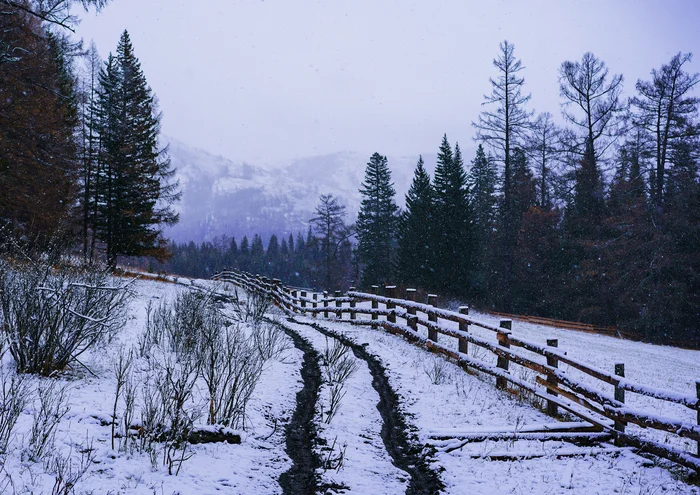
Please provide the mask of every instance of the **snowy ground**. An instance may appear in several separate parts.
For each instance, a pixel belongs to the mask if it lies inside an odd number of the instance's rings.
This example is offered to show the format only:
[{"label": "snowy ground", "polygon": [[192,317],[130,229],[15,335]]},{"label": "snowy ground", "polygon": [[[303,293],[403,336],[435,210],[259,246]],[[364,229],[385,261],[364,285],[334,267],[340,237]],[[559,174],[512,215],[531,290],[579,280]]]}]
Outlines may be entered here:
[{"label": "snowy ground", "polygon": [[[58,424],[54,451],[77,462],[85,448],[94,449],[94,461],[74,493],[111,494],[268,494],[283,493],[277,480],[292,464],[285,451],[285,428],[296,406],[296,392],[302,388],[300,372],[302,353],[291,346],[279,358],[269,361],[247,409],[248,419],[241,445],[215,444],[193,446],[194,457],[184,462],[179,475],[169,475],[160,462],[154,468],[146,454],[111,449],[110,426],[102,426],[111,414],[116,384],[112,366],[120,350],[135,345],[144,330],[147,304],[173,298],[178,291],[188,290],[181,285],[150,281],[136,282],[137,296],[131,304],[128,322],[113,342],[83,360],[93,373],[81,372],[59,380],[70,389],[69,411]],[[563,442],[505,441],[473,443],[450,453],[436,451],[429,458],[449,494],[700,494],[699,487],[686,484],[670,471],[630,452],[559,458],[558,454],[579,448]],[[318,322],[331,331],[347,336],[381,361],[397,394],[416,443],[430,443],[432,432],[518,430],[553,421],[522,399],[494,389],[492,377],[468,374],[451,364],[384,332],[337,321],[296,317],[300,323]],[[327,382],[321,387],[316,417],[319,440],[314,447],[325,463],[317,472],[322,484],[339,487],[330,493],[389,494],[405,493],[409,475],[394,465],[381,438],[382,419],[376,407],[379,397],[365,362],[350,355],[357,369],[344,384],[345,395],[334,418],[326,424],[330,393]],[[700,353],[515,322],[513,332],[536,342],[558,337],[560,348],[603,369],[611,369],[614,362],[625,361],[629,378],[688,394],[700,374]],[[48,462],[31,462],[23,456],[37,400],[24,409],[8,453],[1,456],[0,493],[52,493],[56,472]],[[307,325],[285,323],[323,355],[334,342]],[[516,461],[490,461],[488,455],[497,453],[543,453],[542,458]],[[203,389],[196,395],[193,406],[205,408],[206,399]],[[6,355],[2,362],[5,377],[12,376],[11,359]],[[32,388],[48,380],[32,378]],[[211,286],[212,282],[201,281],[197,284]],[[481,353],[470,345],[470,353]],[[663,414],[680,414],[674,409]]]},{"label": "snowy ground", "polygon": [[[557,459],[557,449],[571,450],[571,445],[560,442],[507,442],[472,443],[460,451],[437,454],[435,465],[447,487],[444,493],[457,494],[490,493],[593,494],[626,493],[631,494],[676,493],[700,493],[700,489],[689,486],[675,479],[668,470],[649,465],[648,461],[628,452],[618,456],[604,455]],[[364,327],[354,327],[336,322],[327,324],[330,328],[343,333],[362,343],[368,343],[372,352],[381,358],[388,369],[395,388],[403,397],[406,410],[411,416],[420,438],[427,442],[426,434],[436,431],[494,430],[507,426],[512,432],[528,425],[551,423],[551,419],[530,406],[494,388],[493,378],[468,375],[459,368],[439,358],[434,357],[396,337]],[[542,452],[547,454],[544,458],[509,462],[496,462],[472,456],[486,456],[496,452]],[[442,369],[442,383],[435,384],[435,369]]]},{"label": "snowy ground", "polygon": [[[96,375],[82,374],[59,381],[68,386],[70,410],[58,424],[55,446],[57,453],[78,460],[80,451],[90,445],[95,452],[95,463],[75,489],[77,493],[112,494],[198,494],[231,493],[268,495],[282,492],[276,480],[291,464],[284,450],[284,422],[288,420],[295,407],[295,394],[300,387],[299,372],[300,353],[291,347],[277,360],[269,361],[248,407],[248,421],[242,445],[216,444],[192,445],[194,455],[184,463],[178,476],[170,476],[162,465],[153,468],[146,454],[120,452],[111,448],[111,429],[101,424],[111,416],[116,384],[112,366],[120,348],[135,345],[140,334],[144,331],[147,302],[173,298],[178,291],[188,290],[178,285],[148,281],[136,282],[137,297],[132,301],[128,321],[123,330],[111,344],[87,357],[85,363]],[[34,463],[22,458],[24,446],[31,427],[34,406],[28,406],[20,418],[15,436],[0,475],[0,493],[52,493],[55,477],[50,466],[45,466],[43,462]],[[195,396],[196,407],[204,408],[206,400],[201,393]],[[7,375],[10,361],[6,355],[3,364]],[[275,429],[274,417],[279,421]],[[38,382],[47,380],[33,379]]]}]

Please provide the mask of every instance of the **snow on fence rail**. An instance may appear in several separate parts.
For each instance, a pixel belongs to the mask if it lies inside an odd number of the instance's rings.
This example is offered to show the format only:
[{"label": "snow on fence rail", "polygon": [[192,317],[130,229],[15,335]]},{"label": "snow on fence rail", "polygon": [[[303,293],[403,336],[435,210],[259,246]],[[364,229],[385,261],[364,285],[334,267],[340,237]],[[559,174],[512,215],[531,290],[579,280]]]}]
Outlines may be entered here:
[{"label": "snow on fence rail", "polygon": [[[696,395],[683,394],[631,381],[624,378],[624,364],[617,364],[613,374],[571,357],[557,347],[557,340],[550,340],[544,345],[514,336],[512,332],[512,320],[503,319],[497,327],[470,317],[467,307],[460,307],[459,313],[434,307],[437,296],[429,294],[427,305],[415,301],[415,290],[407,289],[406,299],[396,298],[396,287],[386,286],[387,297],[377,294],[378,288],[374,285],[374,294],[351,291],[344,296],[338,291],[334,295],[311,293],[302,289],[285,287],[278,279],[270,279],[241,272],[225,271],[213,276],[215,280],[232,283],[247,290],[268,295],[277,306],[288,312],[328,318],[331,313],[337,320],[348,314],[348,324],[380,326],[390,333],[401,335],[413,343],[449,358],[466,370],[476,370],[496,377],[496,387],[503,389],[510,383],[546,401],[548,415],[557,416],[560,408],[593,425],[595,430],[611,433],[619,446],[630,446],[672,461],[700,473],[700,381],[696,381]],[[697,425],[625,405],[625,391],[681,405],[697,412]],[[629,422],[641,427],[673,434],[697,442],[697,451],[692,453],[667,443],[640,437],[625,430]],[[614,387],[614,396],[610,396],[558,369],[559,363],[565,363],[582,373]],[[470,344],[491,352],[496,358],[496,366],[468,354]],[[511,362],[537,373],[534,383],[518,377],[509,371]],[[497,338],[493,341],[470,332],[470,325],[486,330]],[[457,349],[438,340],[440,335],[457,339]],[[439,320],[459,323],[458,329],[449,328]],[[427,337],[419,331],[419,326],[426,327]],[[370,303],[369,307],[359,307],[359,303]]]}]

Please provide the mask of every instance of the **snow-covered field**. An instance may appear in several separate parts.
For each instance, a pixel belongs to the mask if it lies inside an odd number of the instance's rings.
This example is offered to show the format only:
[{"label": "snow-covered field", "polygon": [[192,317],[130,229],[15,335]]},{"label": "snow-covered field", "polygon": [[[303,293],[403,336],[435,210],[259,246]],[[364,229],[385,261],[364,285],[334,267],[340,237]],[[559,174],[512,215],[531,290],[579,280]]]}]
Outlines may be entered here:
[{"label": "snow-covered field", "polygon": [[[247,407],[242,444],[215,443],[191,446],[192,457],[184,461],[178,475],[170,474],[159,458],[153,463],[147,454],[134,449],[112,448],[110,424],[116,386],[114,366],[121,350],[137,346],[145,330],[148,303],[169,300],[188,288],[178,284],[142,280],[135,284],[137,294],[130,305],[127,323],[112,342],[81,359],[90,372],[80,369],[57,380],[30,378],[31,398],[21,414],[9,448],[0,457],[0,493],[53,493],[58,463],[72,460],[74,473],[89,451],[91,462],[74,488],[74,493],[111,494],[206,494],[210,493],[263,494],[283,493],[278,478],[293,466],[286,449],[286,430],[296,406],[296,394],[303,387],[301,372],[303,355],[288,338],[288,349],[267,363]],[[270,314],[311,345],[321,357],[319,364],[322,377],[329,373],[323,356],[340,344],[310,326],[313,322],[362,346],[383,365],[390,384],[399,397],[399,410],[405,416],[411,440],[418,445],[432,443],[441,446],[430,436],[451,431],[519,431],[553,422],[523,399],[495,389],[492,377],[468,374],[452,364],[382,331],[331,320],[296,317],[297,323],[287,321],[281,313]],[[429,467],[437,473],[446,494],[700,494],[700,488],[685,483],[674,472],[627,451],[559,458],[573,449],[583,453],[585,448],[562,442],[516,441],[473,442],[451,452],[427,450]],[[316,471],[319,483],[331,493],[385,494],[404,493],[411,482],[409,473],[398,466],[388,451],[383,433],[384,420],[377,407],[380,398],[366,361],[347,351],[344,355],[353,371],[342,383],[342,398],[334,416],[328,421],[332,383],[322,382],[314,419],[318,437],[312,446],[320,461]],[[605,370],[617,362],[624,361],[628,378],[689,394],[700,375],[700,353],[515,322],[513,332],[534,341],[558,338],[560,348]],[[44,458],[32,462],[26,454],[38,403],[37,389],[52,381],[68,388],[67,412],[58,420],[53,450]],[[200,425],[205,423],[208,400],[204,386],[199,382],[190,401],[191,410],[201,410]],[[148,358],[137,357],[133,364],[138,412]],[[491,461],[488,455],[542,454],[539,458],[511,461]],[[4,355],[2,365],[5,384],[14,373],[11,357]],[[630,403],[645,405],[644,399],[630,399]],[[198,281],[199,286],[212,286],[212,282]],[[662,413],[678,416],[676,409]]]}]

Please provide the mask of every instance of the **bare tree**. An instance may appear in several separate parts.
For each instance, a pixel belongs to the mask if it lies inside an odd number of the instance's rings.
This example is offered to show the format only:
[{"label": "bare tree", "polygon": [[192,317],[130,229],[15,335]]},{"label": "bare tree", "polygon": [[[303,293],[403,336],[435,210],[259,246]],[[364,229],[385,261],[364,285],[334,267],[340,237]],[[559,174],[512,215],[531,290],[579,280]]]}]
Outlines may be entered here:
[{"label": "bare tree", "polygon": [[320,242],[323,255],[324,275],[324,281],[326,288],[331,289],[333,280],[333,274],[337,267],[341,247],[353,234],[353,229],[345,224],[346,208],[338,202],[337,198],[330,194],[320,196],[318,205],[315,210],[315,216],[310,220],[315,236]]},{"label": "bare tree", "polygon": [[521,61],[514,56],[514,45],[506,40],[500,44],[500,54],[493,62],[499,73],[496,79],[491,78],[492,90],[491,95],[485,95],[483,105],[489,108],[480,114],[477,122],[473,122],[472,126],[476,129],[476,136],[475,140],[485,142],[493,149],[494,159],[504,165],[504,183],[503,192],[505,210],[509,209],[511,192],[510,188],[512,150],[519,145],[529,126],[532,113],[525,110],[524,106],[530,100],[531,95],[522,95],[522,89],[525,79],[518,74],[525,68]]},{"label": "bare tree", "polygon": [[519,75],[524,68],[521,61],[514,56],[514,44],[505,41],[500,44],[500,55],[492,62],[499,74],[496,79],[491,78],[492,94],[484,96],[483,105],[488,106],[489,110],[485,110],[480,114],[477,122],[472,122],[472,126],[476,129],[476,140],[487,143],[493,150],[495,160],[504,165],[504,180],[502,189],[503,199],[501,213],[504,235],[504,278],[502,282],[506,292],[505,299],[509,299],[510,281],[512,274],[512,256],[514,241],[514,218],[512,182],[512,153],[515,148],[521,146],[526,132],[529,128],[532,112],[526,110],[525,105],[530,99],[530,95],[522,95],[524,78]]},{"label": "bare tree", "polygon": [[597,58],[592,53],[586,52],[580,62],[565,61],[561,66],[559,72],[560,95],[564,98],[562,112],[565,119],[574,126],[573,139],[569,144],[571,150],[581,157],[585,154],[588,140],[591,143],[595,160],[598,162],[610,146],[623,131],[623,123],[626,106],[621,98],[623,75],[613,75],[608,82],[609,71],[605,63]]},{"label": "bare tree", "polygon": [[57,25],[74,32],[73,26],[77,19],[70,13],[70,6],[76,3],[80,3],[86,10],[93,6],[98,10],[105,6],[109,0],[33,0],[29,1],[25,0],[0,0],[0,5],[3,9],[2,15],[11,15],[19,13],[24,13],[36,17],[42,21]]},{"label": "bare tree", "polygon": [[561,130],[554,122],[549,111],[538,115],[532,126],[532,131],[528,137],[527,148],[531,160],[536,164],[537,174],[539,204],[542,209],[550,209],[552,205],[552,193],[554,174],[554,166],[561,154]]},{"label": "bare tree", "polygon": [[667,160],[671,150],[683,139],[700,133],[700,128],[695,121],[697,115],[700,98],[687,95],[700,81],[700,73],[690,74],[683,70],[683,66],[692,60],[692,54],[679,52],[658,70],[651,71],[652,81],[637,81],[636,88],[639,94],[631,99],[631,104],[636,110],[633,120],[634,124],[643,129],[652,145],[651,153],[655,162],[653,198],[657,208],[663,205]]}]

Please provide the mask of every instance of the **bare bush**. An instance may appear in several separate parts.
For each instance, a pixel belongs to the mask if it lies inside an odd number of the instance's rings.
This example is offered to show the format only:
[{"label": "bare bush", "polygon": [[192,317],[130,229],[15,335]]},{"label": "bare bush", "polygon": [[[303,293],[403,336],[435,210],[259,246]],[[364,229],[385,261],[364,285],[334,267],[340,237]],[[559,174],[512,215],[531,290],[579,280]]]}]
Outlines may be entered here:
[{"label": "bare bush", "polygon": [[254,340],[250,339],[239,325],[235,324],[225,328],[216,335],[209,338],[203,347],[200,361],[203,365],[202,375],[208,389],[210,399],[209,414],[208,420],[210,424],[217,424],[237,428],[245,428],[246,408],[249,400],[263,372],[264,360]]},{"label": "bare bush", "polygon": [[72,455],[72,451],[65,456],[58,454],[53,456],[47,466],[47,471],[54,474],[54,484],[52,490],[52,495],[69,495],[75,493],[76,486],[85,476],[95,459],[95,455],[94,450],[90,441],[86,440],[85,444],[80,447],[80,455],[76,460]]},{"label": "bare bush", "polygon": [[253,331],[253,337],[254,343],[262,359],[266,361],[279,358],[283,352],[291,348],[291,344],[289,339],[281,328],[273,323],[265,322],[254,326]]},{"label": "bare bush", "polygon": [[450,376],[449,363],[444,359],[434,356],[423,363],[423,369],[433,385],[439,385],[448,382],[452,376]]},{"label": "bare bush", "polygon": [[153,363],[149,375],[154,378],[153,382],[147,382],[143,387],[142,423],[140,433],[141,441],[138,448],[150,455],[152,463],[155,467],[159,453],[162,457],[162,464],[167,467],[169,474],[178,474],[183,463],[191,457],[188,440],[195,422],[201,416],[201,409],[192,402],[193,390],[198,377],[198,369],[195,360],[186,360],[178,361],[167,355],[161,355]]},{"label": "bare bush", "polygon": [[350,349],[337,340],[333,340],[333,345],[329,346],[327,340],[325,349],[322,357],[323,361],[325,376],[325,380],[328,385],[329,395],[329,402],[327,416],[325,422],[329,425],[338,411],[342,400],[346,394],[345,387],[347,380],[357,371],[358,367],[357,361],[350,353]]},{"label": "bare bush", "polygon": [[53,380],[41,381],[37,387],[38,407],[34,409],[32,425],[25,454],[29,460],[37,462],[53,452],[56,428],[61,420],[70,411],[69,402],[68,386]]},{"label": "bare bush", "polygon": [[82,366],[78,358],[85,352],[111,336],[122,324],[130,292],[126,283],[114,282],[105,268],[60,266],[56,268],[46,263],[32,263],[17,267],[2,261],[0,265],[0,319],[3,331],[9,343],[9,348],[19,372],[51,376],[76,363]]},{"label": "bare bush", "polygon": [[[9,377],[0,363],[0,454],[6,453],[10,443],[16,423],[22,412],[28,400],[29,390],[25,377],[14,373]],[[2,353],[0,353],[0,362],[2,357]]]},{"label": "bare bush", "polygon": [[[117,410],[120,397],[129,377],[129,370],[133,361],[133,352],[127,352],[121,348],[117,360],[113,365],[116,382],[116,386],[115,397],[113,405],[111,432],[111,448],[115,449],[115,431],[117,423]],[[124,438],[128,437],[128,427],[131,425],[125,425],[126,428]],[[131,410],[133,411],[133,401]]]},{"label": "bare bush", "polygon": [[211,327],[215,327],[221,324],[223,319],[217,310],[212,292],[189,290],[178,294],[172,302],[162,302],[154,309],[150,304],[147,310],[147,322],[146,329],[143,339],[139,342],[140,352],[144,355],[151,346],[166,343],[169,350],[173,352],[180,358],[191,358],[196,354],[205,335],[210,332]]},{"label": "bare bush", "polygon": [[260,293],[254,291],[250,291],[246,293],[241,292],[236,288],[233,296],[230,300],[231,304],[232,318],[236,321],[241,322],[258,323],[262,321],[272,305],[272,300],[269,295]]}]

